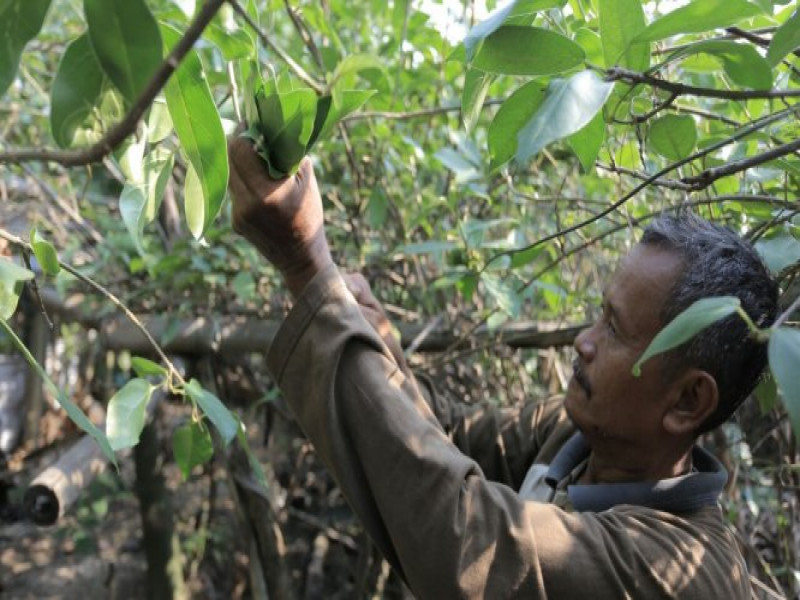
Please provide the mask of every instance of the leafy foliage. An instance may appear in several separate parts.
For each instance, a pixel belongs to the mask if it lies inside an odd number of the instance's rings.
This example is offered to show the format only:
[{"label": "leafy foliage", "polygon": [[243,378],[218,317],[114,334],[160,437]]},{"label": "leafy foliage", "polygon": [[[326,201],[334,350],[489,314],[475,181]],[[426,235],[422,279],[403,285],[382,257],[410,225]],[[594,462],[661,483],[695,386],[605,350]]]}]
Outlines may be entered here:
[{"label": "leafy foliage", "polygon": [[[217,11],[160,91],[136,106],[166,57],[213,3],[160,0],[85,0],[83,14],[57,2],[7,0],[0,2],[0,26],[7,41],[0,53],[0,94],[8,116],[0,142],[4,181],[28,176],[59,192],[67,228],[47,213],[39,215],[28,247],[49,277],[59,260],[80,274],[106,283],[135,314],[234,313],[260,317],[281,305],[283,291],[269,266],[232,234],[225,199],[228,170],[225,137],[248,125],[276,177],[293,171],[302,156],[311,151],[325,203],[328,233],[341,265],[368,270],[378,296],[415,322],[442,319],[467,337],[474,326],[527,317],[559,323],[583,323],[594,317],[592,304],[617,259],[636,240],[636,226],[658,214],[690,208],[753,239],[783,287],[785,309],[793,303],[800,264],[797,211],[800,162],[797,157],[800,17],[795,3],[767,0],[693,0],[680,6],[637,0],[520,0],[482,5],[368,0],[292,1],[264,0],[216,4]],[[239,421],[211,391],[181,379],[169,366],[135,361],[134,370],[197,406],[196,418],[176,435],[176,457],[185,473],[210,456],[210,430],[228,442],[242,433]],[[770,362],[779,391],[775,411],[787,410],[797,425],[795,325],[789,316],[770,336]],[[21,284],[34,275],[0,259],[0,302],[5,320],[14,312]],[[701,305],[670,344],[689,336],[733,306],[722,301]],[[503,366],[490,347],[466,357],[489,370]],[[65,292],[76,283],[63,269],[54,281]],[[528,355],[525,370],[542,372],[544,359]],[[166,227],[171,214],[183,211],[183,222]],[[138,422],[123,434],[136,439]],[[532,379],[523,372],[508,384]]]}]

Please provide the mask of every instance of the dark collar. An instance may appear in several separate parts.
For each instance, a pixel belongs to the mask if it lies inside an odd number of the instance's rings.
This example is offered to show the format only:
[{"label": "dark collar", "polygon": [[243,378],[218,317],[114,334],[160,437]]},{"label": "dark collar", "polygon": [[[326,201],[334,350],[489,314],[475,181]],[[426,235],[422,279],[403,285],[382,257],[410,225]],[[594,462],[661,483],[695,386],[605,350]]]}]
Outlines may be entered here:
[{"label": "dark collar", "polygon": [[[691,511],[710,505],[715,505],[727,479],[727,471],[715,457],[702,448],[695,446],[692,453],[694,472],[685,475],[653,482],[613,483],[583,485],[575,484],[567,486],[568,497],[577,512],[585,511],[600,512],[621,504],[636,505],[675,513]],[[552,461],[544,481],[554,488],[582,461],[588,457],[590,448],[582,433],[576,432],[564,445]]]}]

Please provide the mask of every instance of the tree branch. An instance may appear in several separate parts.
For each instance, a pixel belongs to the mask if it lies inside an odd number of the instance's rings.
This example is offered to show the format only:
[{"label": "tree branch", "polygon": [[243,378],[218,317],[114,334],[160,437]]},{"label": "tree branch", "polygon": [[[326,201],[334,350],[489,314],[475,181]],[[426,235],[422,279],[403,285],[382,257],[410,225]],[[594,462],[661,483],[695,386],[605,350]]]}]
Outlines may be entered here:
[{"label": "tree branch", "polygon": [[122,120],[114,126],[97,142],[91,146],[74,150],[67,150],[32,148],[17,149],[0,152],[0,163],[19,163],[33,161],[54,162],[67,167],[85,165],[98,162],[115,150],[120,144],[134,132],[140,119],[164,86],[185,56],[190,50],[225,0],[208,0],[184,34],[161,65],[145,89]]},{"label": "tree branch", "polygon": [[646,74],[616,67],[605,70],[607,81],[625,81],[630,83],[643,84],[669,92],[675,95],[686,95],[733,100],[764,99],[777,98],[800,97],[800,89],[790,90],[723,90],[711,88],[703,88],[660,79]]},{"label": "tree branch", "polygon": [[695,191],[704,189],[719,178],[737,173],[792,153],[800,148],[800,139],[787,143],[755,156],[728,163],[721,166],[707,169],[695,176],[688,177],[684,177],[681,181],[688,185],[690,190]]}]

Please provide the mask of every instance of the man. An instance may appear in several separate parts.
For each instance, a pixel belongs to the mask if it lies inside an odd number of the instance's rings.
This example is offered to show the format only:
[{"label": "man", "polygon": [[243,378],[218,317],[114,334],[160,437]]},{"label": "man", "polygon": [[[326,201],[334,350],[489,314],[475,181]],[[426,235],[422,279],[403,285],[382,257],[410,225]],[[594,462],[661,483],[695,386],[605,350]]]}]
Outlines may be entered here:
[{"label": "man", "polygon": [[715,458],[693,444],[699,434],[725,420],[754,386],[765,363],[765,352],[735,317],[724,321],[676,352],[647,361],[637,379],[630,370],[656,333],[673,317],[699,297],[735,293],[756,324],[764,327],[775,317],[778,292],[755,252],[735,235],[697,219],[660,220],[621,263],[605,291],[602,317],[576,339],[576,369],[565,397],[505,411],[468,413],[445,403],[423,382],[418,383],[361,313],[381,327],[381,310],[361,279],[349,281],[361,305],[333,263],[324,233],[321,201],[310,161],[306,158],[295,177],[273,182],[248,142],[238,138],[229,144],[234,227],[278,267],[296,303],[269,350],[268,363],[296,417],[378,547],[419,598],[744,598],[750,595],[745,564],[716,504],[727,474]]}]

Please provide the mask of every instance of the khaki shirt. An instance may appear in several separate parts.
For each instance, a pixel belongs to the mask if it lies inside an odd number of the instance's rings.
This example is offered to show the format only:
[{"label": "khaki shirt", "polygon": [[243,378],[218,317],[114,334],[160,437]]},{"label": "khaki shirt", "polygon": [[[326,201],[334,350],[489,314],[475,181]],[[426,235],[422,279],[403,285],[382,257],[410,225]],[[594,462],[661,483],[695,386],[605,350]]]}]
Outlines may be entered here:
[{"label": "khaki shirt", "polygon": [[317,275],[299,297],[268,352],[268,365],[299,422],[377,546],[420,599],[479,598],[589,598],[596,599],[647,598],[733,599],[750,597],[745,564],[716,504],[685,512],[671,512],[638,505],[616,504],[605,510],[571,512],[551,503],[525,500],[516,492],[534,464],[549,464],[575,433],[555,401],[526,405],[520,409],[480,414],[449,405],[432,394],[427,400],[416,383],[405,377],[364,317],[334,266]]}]

